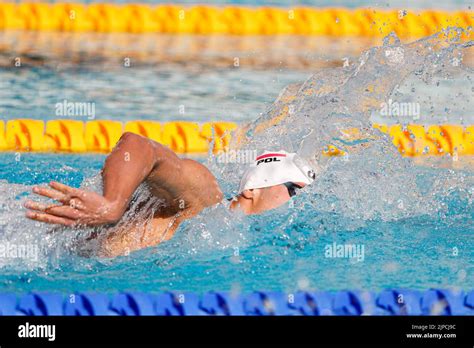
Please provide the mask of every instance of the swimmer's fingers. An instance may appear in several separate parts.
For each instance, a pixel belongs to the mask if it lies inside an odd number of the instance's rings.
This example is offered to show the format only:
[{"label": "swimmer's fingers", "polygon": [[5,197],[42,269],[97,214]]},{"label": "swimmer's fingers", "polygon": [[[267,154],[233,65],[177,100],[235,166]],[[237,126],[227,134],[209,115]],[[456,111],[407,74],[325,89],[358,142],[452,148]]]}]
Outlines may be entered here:
[{"label": "swimmer's fingers", "polygon": [[66,195],[74,195],[80,192],[81,192],[81,190],[74,188],[56,181],[51,181],[49,185],[52,188]]},{"label": "swimmer's fingers", "polygon": [[68,218],[69,219],[78,220],[84,218],[85,216],[82,212],[69,206],[54,206],[54,207],[47,208],[46,213],[54,215],[60,217]]},{"label": "swimmer's fingers", "polygon": [[24,203],[24,207],[31,210],[35,210],[37,211],[44,212],[49,208],[51,208],[57,205],[49,204],[45,204],[29,200],[28,200]]},{"label": "swimmer's fingers", "polygon": [[42,213],[34,211],[29,211],[26,213],[26,217],[33,220],[47,223],[51,224],[55,224],[68,226],[72,226],[76,224],[76,221],[66,218],[61,217],[46,213]]},{"label": "swimmer's fingers", "polygon": [[31,201],[27,201],[24,205],[28,209],[46,213],[60,217],[63,217],[76,220],[83,218],[84,214],[78,210],[70,206],[60,205],[48,205],[36,202]]},{"label": "swimmer's fingers", "polygon": [[53,199],[62,203],[66,203],[69,201],[69,197],[61,192],[54,189],[47,188],[38,186],[34,186],[36,187],[33,187],[33,192],[39,195],[49,198]]}]

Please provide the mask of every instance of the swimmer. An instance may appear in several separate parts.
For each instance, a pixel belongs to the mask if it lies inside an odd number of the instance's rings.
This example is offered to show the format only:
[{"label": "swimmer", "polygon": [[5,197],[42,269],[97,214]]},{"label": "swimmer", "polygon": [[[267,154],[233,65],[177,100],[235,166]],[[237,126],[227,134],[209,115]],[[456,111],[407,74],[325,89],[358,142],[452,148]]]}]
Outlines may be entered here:
[{"label": "swimmer", "polygon": [[[29,200],[24,204],[27,209],[26,217],[37,221],[58,225],[84,227],[107,226],[106,236],[101,239],[99,255],[106,257],[113,257],[158,244],[171,238],[181,222],[197,215],[205,208],[215,205],[223,200],[223,194],[213,174],[203,165],[191,159],[181,159],[167,147],[134,133],[125,132],[105,162],[102,172],[103,190],[102,194],[82,189],[74,188],[58,182],[51,182],[48,187],[35,186],[32,192],[59,202],[54,204],[45,204]],[[230,209],[248,214],[258,214],[278,207],[290,200],[297,190],[312,183],[315,177],[315,171],[295,153],[278,152],[263,152],[247,170],[242,178],[237,196],[230,200]],[[127,211],[134,193],[143,182],[152,196],[160,198],[164,203],[145,226],[135,223],[136,228],[114,228]]]}]

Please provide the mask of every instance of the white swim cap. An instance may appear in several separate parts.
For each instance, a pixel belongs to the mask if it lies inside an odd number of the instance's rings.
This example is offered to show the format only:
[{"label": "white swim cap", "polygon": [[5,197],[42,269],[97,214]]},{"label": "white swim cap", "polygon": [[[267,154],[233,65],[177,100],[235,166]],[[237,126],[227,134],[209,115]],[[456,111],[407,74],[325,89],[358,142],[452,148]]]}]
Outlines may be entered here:
[{"label": "white swim cap", "polygon": [[307,162],[302,159],[295,153],[288,153],[284,151],[272,152],[266,151],[257,157],[255,162],[247,169],[242,178],[239,189],[239,194],[243,192],[244,190],[274,186],[288,182],[297,183],[301,182],[307,184],[311,184],[315,178],[315,171],[311,168]]}]

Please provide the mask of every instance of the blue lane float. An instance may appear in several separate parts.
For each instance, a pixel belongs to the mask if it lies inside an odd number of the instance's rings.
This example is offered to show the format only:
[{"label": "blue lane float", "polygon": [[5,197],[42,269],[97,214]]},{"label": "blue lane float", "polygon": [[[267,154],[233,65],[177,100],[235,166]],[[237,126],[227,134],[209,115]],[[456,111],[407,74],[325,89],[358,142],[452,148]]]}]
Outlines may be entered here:
[{"label": "blue lane float", "polygon": [[101,294],[80,292],[62,295],[54,293],[46,293],[34,292],[19,296],[11,293],[0,294],[0,315],[17,316],[21,315],[36,316],[62,315],[69,316],[144,316],[157,315],[161,316],[232,315],[264,316],[271,315],[341,315],[345,316],[378,315],[474,315],[474,289],[468,292],[443,289],[432,289],[424,291],[396,289],[394,290],[385,290],[379,293],[363,291],[349,291],[327,292],[322,291],[289,293],[259,291],[248,294],[236,295],[224,292],[209,292],[204,294],[169,292],[154,294],[134,292],[126,292],[115,294]]}]

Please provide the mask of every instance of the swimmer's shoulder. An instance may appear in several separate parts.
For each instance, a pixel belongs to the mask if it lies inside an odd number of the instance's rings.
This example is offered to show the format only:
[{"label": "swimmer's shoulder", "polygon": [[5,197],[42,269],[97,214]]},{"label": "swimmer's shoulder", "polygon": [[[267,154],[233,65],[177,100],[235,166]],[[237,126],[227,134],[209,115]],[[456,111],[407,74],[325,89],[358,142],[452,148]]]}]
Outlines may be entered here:
[{"label": "swimmer's shoulder", "polygon": [[182,159],[182,165],[183,173],[186,177],[188,181],[190,186],[197,192],[197,191],[201,192],[204,199],[206,205],[211,205],[215,204],[219,202],[223,199],[223,194],[219,186],[216,178],[206,166],[194,160],[190,159]]},{"label": "swimmer's shoulder", "polygon": [[217,181],[215,177],[206,166],[202,164],[197,161],[190,159],[182,159],[181,164],[182,174],[184,174],[188,179],[194,183],[198,183],[203,185],[207,185],[212,184]]}]

